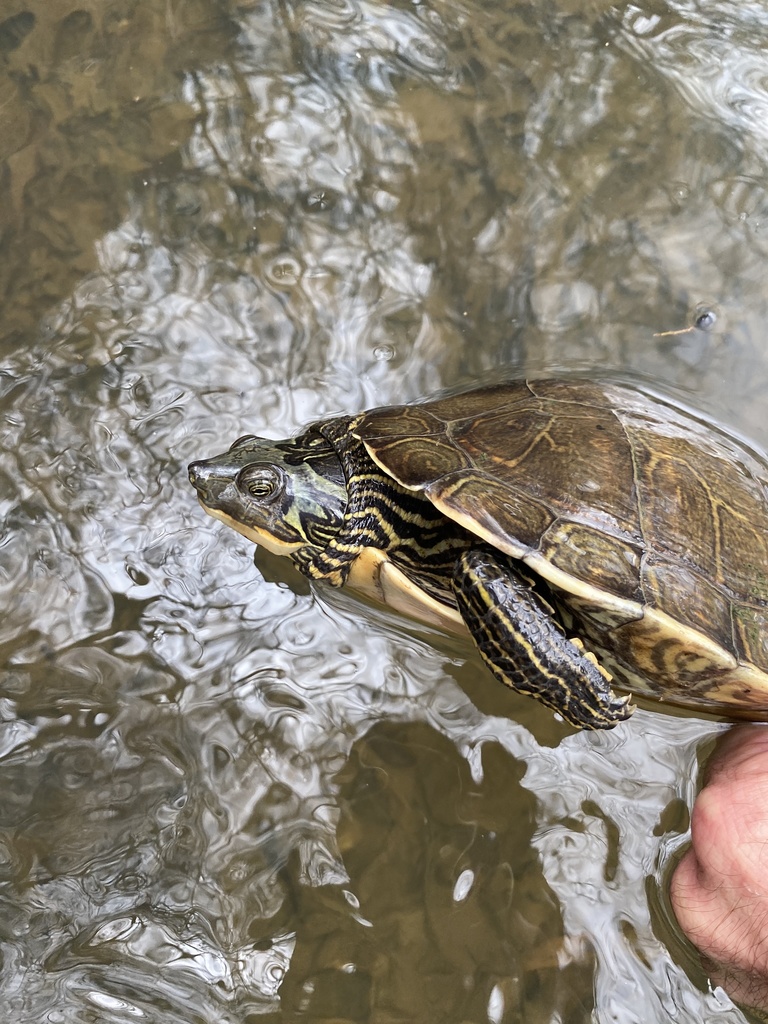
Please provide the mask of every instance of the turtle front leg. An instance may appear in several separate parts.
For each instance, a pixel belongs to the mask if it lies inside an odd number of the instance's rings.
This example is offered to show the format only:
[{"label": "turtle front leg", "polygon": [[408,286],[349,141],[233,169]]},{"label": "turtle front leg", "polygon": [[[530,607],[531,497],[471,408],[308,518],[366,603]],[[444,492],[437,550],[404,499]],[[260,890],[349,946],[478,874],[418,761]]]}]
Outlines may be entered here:
[{"label": "turtle front leg", "polygon": [[579,728],[607,729],[628,718],[634,710],[627,697],[616,697],[610,687],[609,678],[582,648],[567,639],[552,617],[552,610],[505,555],[482,550],[468,550],[458,558],[454,572],[453,583],[459,610],[468,627],[481,656],[497,679],[517,691],[534,697],[557,712],[569,723]]}]

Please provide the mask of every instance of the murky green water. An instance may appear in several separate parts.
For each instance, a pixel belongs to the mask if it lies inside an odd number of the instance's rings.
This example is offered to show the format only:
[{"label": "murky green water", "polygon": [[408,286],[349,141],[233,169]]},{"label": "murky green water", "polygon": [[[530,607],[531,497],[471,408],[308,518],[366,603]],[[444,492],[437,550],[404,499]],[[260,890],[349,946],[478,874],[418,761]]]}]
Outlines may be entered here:
[{"label": "murky green water", "polygon": [[270,559],[253,566],[249,544],[202,515],[184,468],[248,430],[281,437],[315,417],[413,397],[490,374],[592,368],[655,382],[766,444],[768,192],[768,22],[764,5],[722,0],[639,4],[217,0],[4,0],[0,12],[0,545],[0,1009],[19,1024],[321,1022],[741,1022],[745,1015],[709,984],[670,922],[664,895],[669,859],[684,841],[700,756],[721,726],[644,709],[609,735],[574,735],[487,678],[470,650],[328,591],[314,591]]}]

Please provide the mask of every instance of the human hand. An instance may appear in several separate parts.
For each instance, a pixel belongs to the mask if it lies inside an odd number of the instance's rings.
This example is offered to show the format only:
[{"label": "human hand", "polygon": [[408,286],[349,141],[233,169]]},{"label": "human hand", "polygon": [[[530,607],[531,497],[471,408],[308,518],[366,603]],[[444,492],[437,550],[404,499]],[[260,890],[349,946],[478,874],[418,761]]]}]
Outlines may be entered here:
[{"label": "human hand", "polygon": [[722,986],[733,999],[768,1009],[768,727],[763,725],[735,726],[720,743],[707,768],[705,784],[695,801],[691,823],[691,845],[672,875],[670,890],[672,906],[682,930],[704,955],[713,982]]}]

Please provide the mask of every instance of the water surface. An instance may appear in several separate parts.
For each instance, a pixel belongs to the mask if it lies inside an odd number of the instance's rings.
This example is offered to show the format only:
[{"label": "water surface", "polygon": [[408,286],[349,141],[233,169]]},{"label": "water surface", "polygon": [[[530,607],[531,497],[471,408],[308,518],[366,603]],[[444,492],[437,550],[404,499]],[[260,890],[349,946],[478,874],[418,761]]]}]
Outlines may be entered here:
[{"label": "water surface", "polygon": [[604,735],[577,735],[487,678],[470,649],[306,582],[270,558],[253,565],[251,545],[202,515],[186,480],[186,462],[217,452],[245,431],[283,437],[316,417],[414,397],[490,375],[593,370],[657,385],[766,446],[766,316],[768,37],[762,4],[651,4],[217,0],[5,1],[0,22],[0,478],[0,646],[0,1007],[18,1023],[319,1021],[742,1022],[745,1014],[708,981],[665,908],[665,873],[685,837],[701,759],[722,725],[642,707],[628,724]]}]

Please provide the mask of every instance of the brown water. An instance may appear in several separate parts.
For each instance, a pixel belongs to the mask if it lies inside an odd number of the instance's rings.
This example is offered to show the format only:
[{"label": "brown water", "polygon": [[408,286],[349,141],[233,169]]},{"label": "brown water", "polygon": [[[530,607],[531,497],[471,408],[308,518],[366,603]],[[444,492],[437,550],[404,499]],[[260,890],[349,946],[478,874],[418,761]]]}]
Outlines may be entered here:
[{"label": "brown water", "polygon": [[314,417],[417,396],[491,373],[595,369],[655,383],[766,445],[768,192],[768,24],[762,3],[529,3],[351,0],[3,0],[0,16],[0,593],[0,1010],[19,1024],[321,1022],[738,1022],[745,1015],[708,981],[671,923],[665,903],[665,872],[685,838],[700,757],[721,725],[644,709],[608,735],[571,735],[541,709],[493,684],[469,650],[337,595],[311,590],[278,562],[251,563],[251,545],[202,515],[185,477],[187,461],[213,453],[247,430],[282,437]]}]

